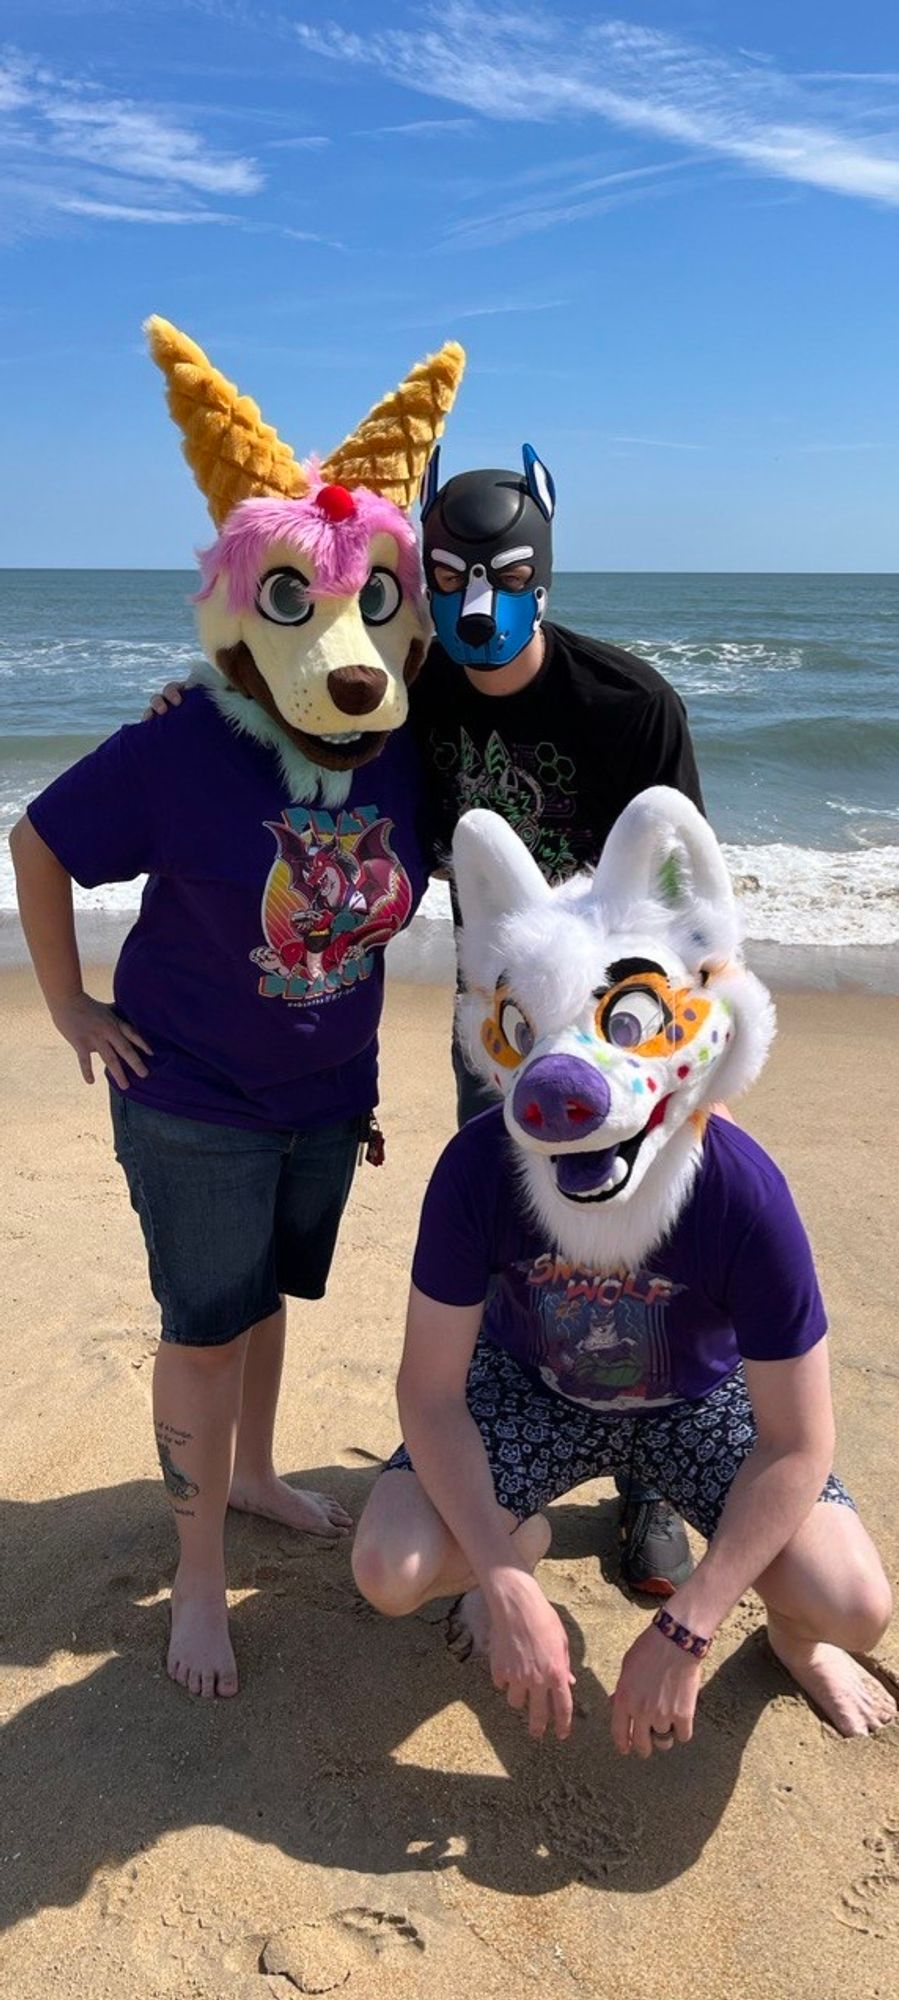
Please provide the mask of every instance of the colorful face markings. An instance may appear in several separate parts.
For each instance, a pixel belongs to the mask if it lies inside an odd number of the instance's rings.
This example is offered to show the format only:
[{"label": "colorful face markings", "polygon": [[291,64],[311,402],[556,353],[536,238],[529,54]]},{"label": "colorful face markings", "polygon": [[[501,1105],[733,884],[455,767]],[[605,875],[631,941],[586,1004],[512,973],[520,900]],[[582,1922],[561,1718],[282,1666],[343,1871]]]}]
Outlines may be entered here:
[{"label": "colorful face markings", "polygon": [[698,996],[689,988],[677,988],[661,973],[646,972],[622,982],[603,996],[596,1009],[595,1024],[597,1035],[614,1047],[633,1049],[643,1060],[666,1056],[697,1039],[712,1010],[711,1002]]},{"label": "colorful face markings", "polygon": [[507,986],[499,983],[495,993],[491,1012],[482,1024],[481,1041],[491,1059],[507,1071],[516,1069],[533,1048],[535,1036],[523,1012],[513,999]]},{"label": "colorful face markings", "polygon": [[[679,1057],[674,1074],[678,1083],[686,1083],[696,1067],[717,1059],[731,1034],[711,1024],[719,1018],[716,999],[702,997],[690,988],[674,986],[663,974],[646,972],[624,980],[604,994],[595,1009],[591,1025],[572,1026],[571,1032],[589,1060],[602,1070],[617,1070],[622,1082],[629,1081],[632,1095],[655,1094],[661,1086],[657,1077],[645,1074],[647,1063]],[[538,1037],[504,978],[498,984],[480,1033],[481,1043],[495,1066],[495,1080],[501,1087],[533,1051]],[[627,1066],[630,1076],[622,1072],[621,1058]]]}]

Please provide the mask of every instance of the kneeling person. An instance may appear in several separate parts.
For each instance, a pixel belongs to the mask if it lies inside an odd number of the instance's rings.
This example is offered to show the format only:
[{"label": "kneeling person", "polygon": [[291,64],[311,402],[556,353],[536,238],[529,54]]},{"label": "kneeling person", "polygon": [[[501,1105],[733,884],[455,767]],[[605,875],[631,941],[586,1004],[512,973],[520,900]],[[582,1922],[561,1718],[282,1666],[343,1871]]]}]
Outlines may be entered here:
[{"label": "kneeling person", "polygon": [[769,996],[740,962],[733,894],[715,838],[691,802],[661,786],[643,794],[622,813],[595,872],[551,890],[518,837],[493,813],[472,812],[459,824],[453,854],[463,921],[463,1028],[476,1063],[503,1092],[504,1102],[454,1137],[434,1172],[422,1214],[398,1396],[406,1441],[378,1483],[359,1528],[354,1565],[361,1590],[386,1612],[403,1613],[436,1596],[464,1592],[460,1615],[514,1708],[528,1709],[531,1732],[570,1730],[572,1682],[564,1627],[531,1573],[550,1542],[542,1507],[586,1480],[621,1471],[657,1487],[708,1541],[706,1556],[625,1656],[612,1706],[618,1749],[644,1755],[690,1738],[703,1658],[719,1625],[751,1584],[765,1601],[771,1645],[787,1669],[844,1734],[861,1734],[891,1719],[895,1703],[851,1655],[875,1645],[890,1615],[889,1587],[847,1490],[831,1471],[833,1428],[824,1313],[807,1239],[782,1173],[751,1138],[707,1108],[745,1088],[761,1069],[775,1025]]}]

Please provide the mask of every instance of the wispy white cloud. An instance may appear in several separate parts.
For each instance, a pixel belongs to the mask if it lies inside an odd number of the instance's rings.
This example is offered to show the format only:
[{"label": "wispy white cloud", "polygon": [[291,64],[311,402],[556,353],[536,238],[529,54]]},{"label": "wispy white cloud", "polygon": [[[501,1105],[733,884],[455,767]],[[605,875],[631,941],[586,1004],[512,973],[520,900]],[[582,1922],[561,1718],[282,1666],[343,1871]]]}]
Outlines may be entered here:
[{"label": "wispy white cloud", "polygon": [[839,71],[817,70],[798,73],[798,80],[803,82],[852,83],[873,83],[885,85],[899,85],[899,71]]},{"label": "wispy white cloud", "polygon": [[135,105],[109,100],[102,102],[74,99],[55,102],[46,98],[38,107],[52,149],[60,155],[118,172],[127,171],[132,178],[160,181],[203,193],[246,195],[258,193],[264,182],[255,162],[214,152],[195,133],[179,128],[164,115]]},{"label": "wispy white cloud", "polygon": [[318,134],[292,136],[273,140],[269,142],[269,150],[308,150],[313,151],[326,149],[331,146],[333,142],[329,136]]},{"label": "wispy white cloud", "polygon": [[449,132],[459,132],[473,130],[474,120],[467,117],[448,117],[444,118],[426,118],[394,124],[387,124],[372,128],[362,128],[355,136],[375,137],[380,136],[423,136],[440,135]]},{"label": "wispy white cloud", "polygon": [[274,233],[295,241],[319,244],[337,250],[343,250],[347,247],[339,240],[320,233],[296,228],[283,224],[259,225],[246,224],[247,228],[271,229]]},{"label": "wispy white cloud", "polygon": [[209,209],[204,196],[251,197],[262,189],[265,178],[254,159],[213,146],[181,116],[110,94],[78,77],[55,73],[45,65],[16,54],[0,58],[0,168],[7,196],[5,227],[12,234],[51,227],[53,217],[78,216],[91,220],[182,225],[231,222],[237,218]]},{"label": "wispy white cloud", "polygon": [[[663,194],[667,179],[691,163],[688,158],[568,180],[568,184],[535,195],[532,191],[512,201],[486,209],[452,224],[446,232],[447,240],[468,246],[493,245],[547,230],[558,225],[608,212],[618,207]],[[518,185],[525,185],[524,177],[518,177]]]},{"label": "wispy white cloud", "polygon": [[574,22],[553,11],[509,13],[503,5],[476,6],[469,0],[429,0],[413,29],[382,26],[363,35],[330,24],[299,23],[296,30],[307,51],[348,64],[374,68],[419,94],[446,99],[486,118],[544,123],[589,118],[671,146],[737,162],[750,172],[888,206],[899,206],[899,142],[889,119],[874,137],[860,113],[857,92],[811,90],[773,64],[684,41],[669,32],[612,19]]},{"label": "wispy white cloud", "polygon": [[565,308],[572,302],[567,299],[551,299],[536,298],[524,301],[515,301],[465,308],[461,310],[453,309],[453,318],[461,320],[512,314],[528,314]]},{"label": "wispy white cloud", "polygon": [[0,113],[7,113],[25,107],[29,101],[28,92],[23,82],[22,66],[13,58],[0,59]]},{"label": "wispy white cloud", "polygon": [[97,201],[86,198],[59,198],[56,205],[59,211],[103,220],[156,225],[176,225],[195,224],[199,221],[206,223],[231,224],[237,219],[229,214],[197,209],[180,210],[168,208],[145,208],[112,202]]}]

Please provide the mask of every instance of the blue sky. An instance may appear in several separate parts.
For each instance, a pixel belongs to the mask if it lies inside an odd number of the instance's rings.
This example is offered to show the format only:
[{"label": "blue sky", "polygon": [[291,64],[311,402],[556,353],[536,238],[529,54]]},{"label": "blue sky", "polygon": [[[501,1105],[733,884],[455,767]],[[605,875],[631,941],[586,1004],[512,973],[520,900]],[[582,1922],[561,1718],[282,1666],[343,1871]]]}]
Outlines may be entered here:
[{"label": "blue sky", "polygon": [[445,469],[514,461],[528,436],[553,469],[560,496],[556,562],[571,569],[895,569],[899,512],[897,380],[899,277],[899,10],[882,0],[851,9],[830,0],[600,6],[375,0],[242,4],[240,0],[2,0],[0,7],[0,382],[5,387],[2,564],[183,566],[209,528],[163,408],[160,378],[142,353],[141,320],[156,310],[187,328],[301,453],[330,448],[418,356],[451,334],[466,344],[470,365],[445,443]]}]

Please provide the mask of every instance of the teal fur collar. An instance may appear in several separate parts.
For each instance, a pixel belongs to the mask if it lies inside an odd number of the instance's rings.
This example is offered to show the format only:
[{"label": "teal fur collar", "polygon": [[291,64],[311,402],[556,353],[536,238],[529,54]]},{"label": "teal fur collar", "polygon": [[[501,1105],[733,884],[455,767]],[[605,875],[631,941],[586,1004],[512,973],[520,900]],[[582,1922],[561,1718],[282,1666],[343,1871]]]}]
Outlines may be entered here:
[{"label": "teal fur collar", "polygon": [[330,771],[314,765],[289,739],[258,703],[228,686],[217,671],[205,662],[191,672],[189,685],[201,685],[207,690],[220,712],[235,732],[246,736],[275,752],[282,777],[294,803],[320,803],[328,807],[337,807],[346,802],[353,776],[353,771]]}]

